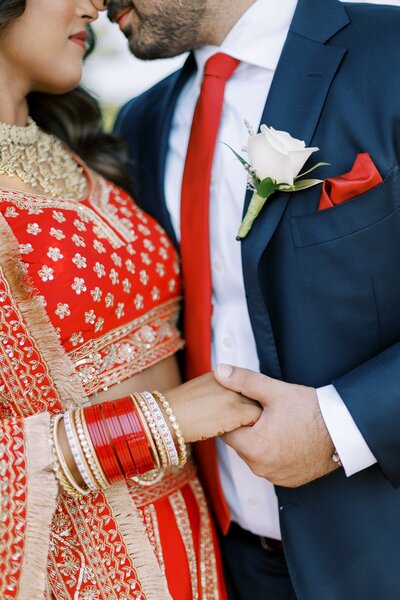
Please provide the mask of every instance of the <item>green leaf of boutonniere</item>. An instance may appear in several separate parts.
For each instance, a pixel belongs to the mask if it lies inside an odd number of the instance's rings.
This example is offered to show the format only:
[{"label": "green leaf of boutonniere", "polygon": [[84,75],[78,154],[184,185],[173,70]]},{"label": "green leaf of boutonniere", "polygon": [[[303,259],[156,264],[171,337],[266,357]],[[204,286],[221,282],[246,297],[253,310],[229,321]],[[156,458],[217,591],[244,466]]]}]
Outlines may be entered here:
[{"label": "green leaf of boutonniere", "polygon": [[293,179],[297,180],[306,175],[307,175],[316,169],[323,166],[329,166],[330,163],[322,162],[320,162],[312,167],[306,171],[298,175]]},{"label": "green leaf of boutonniere", "polygon": [[303,180],[295,181],[293,187],[293,191],[298,191],[307,189],[313,187],[318,184],[323,183],[323,180],[317,179],[305,179]]},{"label": "green leaf of boutonniere", "polygon": [[277,186],[275,182],[270,178],[266,178],[259,183],[256,190],[258,195],[265,199],[269,197],[277,188]]},{"label": "green leaf of boutonniere", "polygon": [[232,151],[235,156],[247,170],[250,168],[250,164],[240,155],[230,146],[224,142],[221,142],[226,146]]}]

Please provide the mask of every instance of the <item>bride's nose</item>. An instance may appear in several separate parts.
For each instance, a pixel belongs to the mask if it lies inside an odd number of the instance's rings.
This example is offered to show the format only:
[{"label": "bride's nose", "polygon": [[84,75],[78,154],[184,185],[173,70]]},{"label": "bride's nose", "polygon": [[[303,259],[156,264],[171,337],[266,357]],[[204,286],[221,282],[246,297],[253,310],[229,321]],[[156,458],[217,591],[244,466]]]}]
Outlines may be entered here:
[{"label": "bride's nose", "polygon": [[98,11],[102,11],[106,9],[109,2],[109,0],[91,0],[91,1],[94,6]]}]

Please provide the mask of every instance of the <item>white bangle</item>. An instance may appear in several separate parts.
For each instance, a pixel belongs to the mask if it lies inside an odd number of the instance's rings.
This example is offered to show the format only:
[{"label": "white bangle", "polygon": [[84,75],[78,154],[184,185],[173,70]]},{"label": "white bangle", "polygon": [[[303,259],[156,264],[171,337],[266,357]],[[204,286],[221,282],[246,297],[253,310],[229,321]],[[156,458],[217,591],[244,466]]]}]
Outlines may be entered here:
[{"label": "white bangle", "polygon": [[171,426],[175,433],[177,440],[180,453],[179,458],[179,463],[178,463],[181,467],[185,466],[188,457],[187,452],[187,447],[179,425],[172,409],[169,403],[166,399],[164,395],[159,392],[153,392],[156,398],[162,405],[166,413],[167,417],[171,424]]},{"label": "white bangle", "polygon": [[169,458],[170,465],[175,466],[179,466],[179,458],[173,438],[172,434],[160,408],[153,394],[145,390],[142,395],[145,399],[149,407],[152,412],[155,423],[160,432],[163,442],[165,448]]}]

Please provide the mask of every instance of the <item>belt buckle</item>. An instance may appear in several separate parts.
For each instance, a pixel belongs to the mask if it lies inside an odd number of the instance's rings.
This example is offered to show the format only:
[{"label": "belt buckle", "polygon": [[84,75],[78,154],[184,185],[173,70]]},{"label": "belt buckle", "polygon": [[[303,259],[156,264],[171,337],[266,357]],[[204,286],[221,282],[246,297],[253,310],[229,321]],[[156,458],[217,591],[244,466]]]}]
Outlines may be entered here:
[{"label": "belt buckle", "polygon": [[281,551],[277,544],[276,546],[268,543],[268,539],[264,536],[259,536],[261,547],[267,552],[272,555],[276,555],[281,553]]}]

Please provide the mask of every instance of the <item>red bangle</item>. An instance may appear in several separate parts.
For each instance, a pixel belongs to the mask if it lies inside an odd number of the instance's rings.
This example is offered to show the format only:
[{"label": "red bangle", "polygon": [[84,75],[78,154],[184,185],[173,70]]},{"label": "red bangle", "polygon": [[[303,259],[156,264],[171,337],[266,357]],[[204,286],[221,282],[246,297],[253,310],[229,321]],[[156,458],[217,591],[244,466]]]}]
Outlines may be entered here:
[{"label": "red bangle", "polygon": [[110,433],[113,445],[116,451],[117,458],[125,475],[125,479],[132,478],[138,474],[135,462],[132,458],[130,450],[128,446],[127,441],[117,415],[114,403],[108,402],[102,405],[102,411],[105,418],[105,423]]},{"label": "red bangle", "polygon": [[125,438],[132,460],[135,464],[136,468],[136,474],[138,474],[140,466],[141,460],[137,447],[135,447],[135,435],[130,425],[126,412],[130,410],[129,405],[126,404],[127,398],[124,398],[119,400],[114,403],[114,408],[118,418],[120,426],[125,436]]},{"label": "red bangle", "polygon": [[96,405],[84,408],[84,415],[89,434],[98,459],[103,470],[108,480],[109,465],[108,456],[109,450],[107,442],[103,438],[101,432],[96,424],[101,418],[100,408]]},{"label": "red bangle", "polygon": [[126,417],[133,432],[135,443],[136,452],[140,458],[138,465],[138,469],[141,474],[145,473],[150,470],[153,470],[155,466],[154,460],[149,448],[149,443],[146,436],[141,422],[138,415],[137,410],[130,397],[129,400],[129,408],[126,414]]},{"label": "red bangle", "polygon": [[141,474],[154,469],[155,465],[153,457],[149,449],[148,442],[142,428],[142,424],[136,411],[135,413],[130,413],[129,418],[134,421],[138,431],[140,431],[140,442],[138,445],[138,447],[142,457],[142,461],[140,471]]},{"label": "red bangle", "polygon": [[100,405],[95,405],[85,408],[85,416],[90,436],[98,458],[108,481],[112,484],[118,483],[124,479],[124,475],[120,468],[116,458],[114,450],[106,428],[104,427],[103,418]]},{"label": "red bangle", "polygon": [[104,413],[103,409],[104,405],[109,403],[105,403],[99,405],[102,418],[98,423],[99,427],[103,430],[103,434],[106,438],[108,442],[109,446],[111,450],[109,457],[112,464],[113,474],[112,476],[116,483],[117,482],[125,479],[123,469],[119,461],[113,441],[113,438],[108,426],[107,416],[107,405]]},{"label": "red bangle", "polygon": [[138,473],[142,474],[155,468],[154,461],[148,447],[148,441],[144,432],[135,408],[129,396],[114,403],[115,408],[130,451],[137,468]]}]

